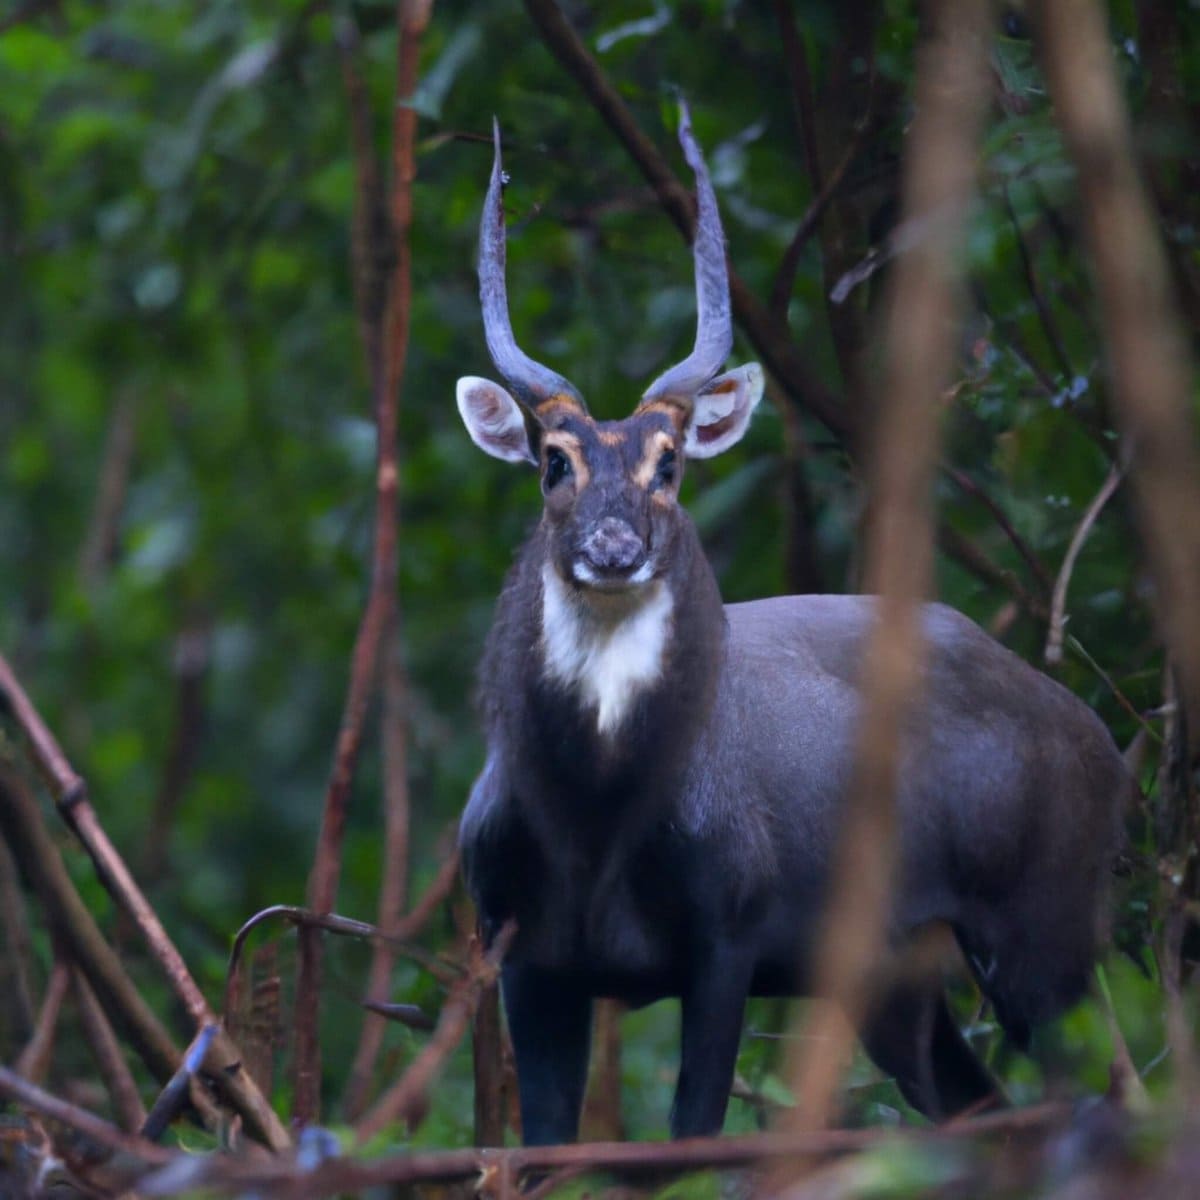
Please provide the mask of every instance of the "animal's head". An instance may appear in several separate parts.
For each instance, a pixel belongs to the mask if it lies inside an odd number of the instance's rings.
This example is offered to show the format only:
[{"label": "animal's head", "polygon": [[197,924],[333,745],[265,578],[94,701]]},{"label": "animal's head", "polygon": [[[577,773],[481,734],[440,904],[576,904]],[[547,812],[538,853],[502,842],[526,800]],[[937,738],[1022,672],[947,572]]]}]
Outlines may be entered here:
[{"label": "animal's head", "polygon": [[515,343],[507,307],[500,140],[496,129],[494,165],[481,223],[479,273],[486,338],[490,356],[509,388],[476,376],[461,377],[457,386],[457,405],[473,441],[490,455],[510,462],[530,462],[540,470],[552,564],[559,577],[581,589],[619,593],[644,587],[667,570],[679,523],[678,495],[684,459],[710,457],[735,444],[744,433],[764,386],[761,368],[752,363],[720,375],[732,343],[732,326],[723,234],[712,186],[684,107],[678,136],[697,180],[698,216],[694,246],[698,325],[693,353],[652,382],[629,418],[611,422],[592,420],[578,390],[562,376],[528,357]]}]

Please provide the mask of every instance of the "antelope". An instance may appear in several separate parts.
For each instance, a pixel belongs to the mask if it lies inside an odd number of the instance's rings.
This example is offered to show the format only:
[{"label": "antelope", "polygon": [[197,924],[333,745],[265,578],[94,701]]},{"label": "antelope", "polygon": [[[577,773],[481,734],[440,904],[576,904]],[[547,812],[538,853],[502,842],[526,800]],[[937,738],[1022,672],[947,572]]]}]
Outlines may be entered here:
[{"label": "antelope", "polygon": [[[538,468],[545,509],[507,576],[481,660],[479,694],[488,752],[460,821],[461,860],[485,941],[513,918],[518,927],[501,972],[501,991],[516,1058],[523,1140],[533,1145],[574,1139],[586,1080],[593,998],[610,996],[634,1006],[673,996],[681,1000],[681,1057],[669,1128],[676,1138],[721,1130],[748,996],[805,994],[812,968],[859,712],[863,646],[876,611],[870,596],[805,594],[726,605],[678,493],[685,460],[720,454],[741,439],[764,387],[758,364],[721,371],[733,343],[725,248],[714,192],[685,109],[678,134],[696,183],[698,213],[693,246],[698,322],[693,352],[654,381],[625,420],[594,421],[576,387],[517,347],[507,309],[500,131],[480,227],[479,280],[487,350],[508,387],[471,375],[457,381],[457,405],[471,439],[490,456]],[[924,606],[925,704],[907,732],[898,797],[898,871],[886,933],[896,952],[928,925],[949,927],[1008,1038],[1024,1049],[1032,1030],[1083,995],[1104,933],[1107,886],[1129,774],[1107,729],[1087,706],[948,606]],[[1004,1098],[948,1011],[940,970],[929,977],[896,972],[884,983],[860,1032],[866,1050],[914,1107],[935,1120]]]}]

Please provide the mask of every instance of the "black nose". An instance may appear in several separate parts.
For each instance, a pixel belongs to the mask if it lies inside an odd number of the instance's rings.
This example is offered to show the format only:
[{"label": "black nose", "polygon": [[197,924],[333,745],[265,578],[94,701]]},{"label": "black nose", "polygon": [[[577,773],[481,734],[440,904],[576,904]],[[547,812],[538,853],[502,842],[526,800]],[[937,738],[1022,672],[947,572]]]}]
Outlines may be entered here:
[{"label": "black nose", "polygon": [[638,564],[643,555],[643,542],[628,523],[618,518],[607,517],[600,520],[584,539],[581,549],[583,557],[589,566],[600,573],[627,573]]}]

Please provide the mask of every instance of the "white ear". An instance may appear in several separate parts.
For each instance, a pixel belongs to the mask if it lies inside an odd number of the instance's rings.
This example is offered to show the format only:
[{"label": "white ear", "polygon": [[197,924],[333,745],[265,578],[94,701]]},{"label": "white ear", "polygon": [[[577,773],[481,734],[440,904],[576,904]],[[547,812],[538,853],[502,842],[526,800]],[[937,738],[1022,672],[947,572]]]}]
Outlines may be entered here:
[{"label": "white ear", "polygon": [[488,454],[504,461],[537,463],[537,457],[530,445],[523,412],[516,400],[500,385],[481,377],[467,376],[458,379],[456,392],[457,406],[471,439]]},{"label": "white ear", "polygon": [[762,395],[764,382],[762,368],[756,363],[749,363],[715,378],[695,399],[692,417],[685,434],[685,455],[690,458],[705,458],[717,455],[739,441],[746,431],[751,416]]}]

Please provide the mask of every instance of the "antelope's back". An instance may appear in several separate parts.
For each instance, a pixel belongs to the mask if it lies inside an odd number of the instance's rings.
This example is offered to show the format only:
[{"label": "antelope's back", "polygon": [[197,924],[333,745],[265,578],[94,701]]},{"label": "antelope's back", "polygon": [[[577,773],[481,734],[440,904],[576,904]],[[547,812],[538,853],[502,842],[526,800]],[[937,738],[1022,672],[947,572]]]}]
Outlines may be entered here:
[{"label": "antelope's back", "polygon": [[[998,899],[1054,886],[1079,910],[1096,908],[1116,850],[1123,805],[1133,786],[1119,751],[1097,716],[1073,694],[1008,651],[962,614],[937,603],[924,606],[923,627],[927,646],[922,696],[906,732],[898,796],[905,923],[950,914],[964,893]],[[871,597],[814,595],[777,598],[725,606],[729,624],[728,654],[718,710],[724,731],[708,748],[767,814],[782,869],[803,873],[828,862],[857,737],[860,684],[868,668],[862,657],[876,606]]]}]

